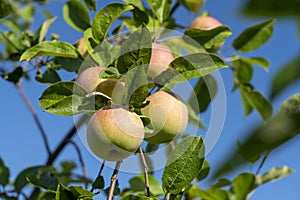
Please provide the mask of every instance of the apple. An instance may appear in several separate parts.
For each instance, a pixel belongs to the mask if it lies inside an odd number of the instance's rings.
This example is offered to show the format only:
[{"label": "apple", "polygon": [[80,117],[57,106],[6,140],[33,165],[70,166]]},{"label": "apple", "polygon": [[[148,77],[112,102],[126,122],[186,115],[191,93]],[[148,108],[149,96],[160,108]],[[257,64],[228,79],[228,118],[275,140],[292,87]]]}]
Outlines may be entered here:
[{"label": "apple", "polygon": [[165,143],[177,138],[181,136],[185,130],[187,126],[188,122],[188,111],[187,107],[179,97],[172,92],[158,91],[148,96],[146,100],[151,102],[148,105],[141,109],[142,114],[150,119],[153,132],[145,134],[145,140],[152,144],[156,144]]},{"label": "apple", "polygon": [[93,153],[98,157],[108,161],[120,161],[134,153],[138,149],[142,142],[144,137],[144,126],[142,121],[139,116],[135,113],[130,111],[126,108],[121,106],[113,105],[115,106],[107,106],[102,108],[95,113],[91,118],[88,123],[87,130],[87,141],[88,145]]},{"label": "apple", "polygon": [[82,54],[81,55],[85,57],[87,55],[88,51],[88,50],[87,46],[83,37],[81,37],[77,42],[77,47],[78,51]]},{"label": "apple", "polygon": [[179,2],[185,6],[187,8],[194,12],[195,14],[198,13],[198,12],[203,6],[205,2],[205,0],[180,0]]},{"label": "apple", "polygon": [[161,44],[155,43],[153,43],[152,46],[152,50],[151,57],[149,65],[148,73],[147,74],[148,78],[153,79],[158,75],[164,71],[168,69],[169,64],[174,60],[174,57],[169,48]]},{"label": "apple", "polygon": [[96,67],[92,67],[88,68],[81,72],[76,81],[80,85],[89,93],[96,91],[100,92],[112,98],[113,103],[121,104],[124,100],[125,96],[124,90],[125,92],[125,83],[117,80],[111,80],[103,78],[99,78],[99,75],[102,70],[104,70],[104,68],[100,66]]},{"label": "apple", "polygon": [[219,26],[222,26],[222,23],[216,19],[210,16],[200,16],[198,17],[191,23],[190,28],[197,28],[203,30],[209,30],[215,28]]}]

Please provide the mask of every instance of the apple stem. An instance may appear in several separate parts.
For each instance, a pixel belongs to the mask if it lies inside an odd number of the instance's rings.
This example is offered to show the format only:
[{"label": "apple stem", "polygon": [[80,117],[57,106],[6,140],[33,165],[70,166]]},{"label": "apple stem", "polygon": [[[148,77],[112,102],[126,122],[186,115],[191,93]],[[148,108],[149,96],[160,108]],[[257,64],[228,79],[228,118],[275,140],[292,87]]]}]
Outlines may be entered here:
[{"label": "apple stem", "polygon": [[115,168],[112,176],[111,179],[110,187],[109,192],[107,198],[107,200],[111,200],[113,199],[113,195],[116,184],[116,182],[118,174],[120,167],[122,161],[117,161],[119,162],[116,162]]},{"label": "apple stem", "polygon": [[142,162],[144,167],[144,171],[145,185],[146,190],[148,198],[149,196],[150,198],[150,189],[149,185],[148,172],[148,168],[144,154],[142,147],[139,147],[139,150]]},{"label": "apple stem", "polygon": [[[104,159],[101,165],[100,169],[96,178],[97,180],[99,176],[100,177],[104,168],[105,164],[105,160]],[[90,191],[93,192],[94,188],[95,189],[93,186]]]}]

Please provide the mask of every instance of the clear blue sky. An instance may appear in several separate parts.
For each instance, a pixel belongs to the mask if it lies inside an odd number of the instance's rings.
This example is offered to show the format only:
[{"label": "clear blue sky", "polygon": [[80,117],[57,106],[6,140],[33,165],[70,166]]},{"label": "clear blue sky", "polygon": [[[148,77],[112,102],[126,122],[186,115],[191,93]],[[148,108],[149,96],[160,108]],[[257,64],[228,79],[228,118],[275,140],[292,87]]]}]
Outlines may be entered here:
[{"label": "clear blue sky", "polygon": [[[12,84],[0,79],[0,91],[2,91],[2,97],[0,98],[1,120],[1,129],[0,154],[6,164],[10,168],[13,180],[22,169],[30,166],[42,164],[45,160],[46,154],[40,135],[31,115]],[[266,95],[270,93],[270,88],[271,78],[280,67],[296,56],[299,52],[299,39],[297,39],[296,21],[291,18],[281,19],[276,22],[274,34],[270,41],[264,46],[251,54],[244,54],[251,56],[263,56],[270,60],[271,67],[268,73],[259,68],[255,68],[255,73],[253,82],[256,88],[261,91]],[[230,70],[223,70],[221,72],[226,89],[227,100],[226,105],[227,109],[225,125],[221,136],[217,144],[207,158],[210,163],[212,168],[220,163],[226,154],[235,148],[236,140],[246,134],[257,124],[261,123],[261,119],[256,112],[244,119],[242,107],[238,92],[231,93],[231,89],[233,82],[232,74]],[[300,190],[295,186],[299,183],[300,177],[299,148],[297,144],[297,137],[294,142],[287,143],[277,150],[273,152],[262,169],[262,172],[269,170],[272,166],[280,166],[287,165],[296,171],[293,174],[286,178],[273,183],[269,183],[259,188],[253,195],[251,199],[256,200],[262,200],[266,199],[279,200],[283,199],[296,200],[300,195]],[[266,19],[262,18],[246,18],[239,13],[242,6],[245,1],[237,0],[208,0],[204,8],[223,23],[231,27],[233,34],[225,44],[225,48],[224,55],[228,57],[234,51],[230,47],[231,41],[246,28]],[[73,122],[73,117],[62,117],[43,112],[38,105],[38,99],[42,92],[47,86],[31,81],[23,81],[24,90],[34,105],[46,131],[50,141],[51,149],[54,149],[57,144],[71,126]],[[52,0],[47,6],[53,15],[58,17],[49,32],[58,33],[62,41],[73,42],[82,37],[82,33],[76,31],[71,28],[63,21],[62,14],[62,8],[63,2]],[[75,139],[81,148],[89,177],[93,178],[97,175],[100,163],[83,146],[78,136]],[[179,24],[188,26],[194,17],[194,15],[190,14],[184,9],[179,9],[175,14]],[[294,93],[299,92],[299,82],[291,87],[275,100],[275,109],[277,109],[279,104],[286,98]],[[78,158],[72,146],[68,146],[58,160],[72,160],[78,162]],[[119,175],[119,184],[127,186],[127,180],[134,175],[126,172]],[[105,179],[108,185],[112,171],[111,169],[105,168]],[[98,1],[98,9],[111,2],[107,0]],[[35,29],[41,24],[43,19],[40,16],[35,19]],[[161,170],[154,174],[159,179],[162,172]],[[245,168],[240,171],[251,170],[250,168]],[[254,166],[252,170],[255,171],[257,166]],[[201,186],[206,187],[205,182]],[[206,123],[210,119],[205,119]]]}]

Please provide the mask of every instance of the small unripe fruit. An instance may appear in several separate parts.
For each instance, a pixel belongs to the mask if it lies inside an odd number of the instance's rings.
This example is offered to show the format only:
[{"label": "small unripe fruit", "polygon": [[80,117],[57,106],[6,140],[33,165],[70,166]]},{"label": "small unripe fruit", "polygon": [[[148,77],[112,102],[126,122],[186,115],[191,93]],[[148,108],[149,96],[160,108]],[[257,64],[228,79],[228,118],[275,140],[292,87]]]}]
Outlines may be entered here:
[{"label": "small unripe fruit", "polygon": [[135,113],[130,111],[124,107],[118,106],[107,106],[97,111],[91,118],[88,123],[87,132],[87,141],[90,148],[94,154],[98,157],[108,161],[119,161],[131,155],[138,149],[142,142],[144,137],[144,128],[143,123],[139,116]]},{"label": "small unripe fruit", "polygon": [[85,57],[87,55],[88,51],[88,50],[87,46],[83,37],[81,38],[77,41],[77,47],[78,51],[82,54],[81,55]]},{"label": "small unripe fruit", "polygon": [[199,17],[198,17],[191,23],[190,28],[197,28],[203,30],[209,30],[215,28],[219,26],[222,26],[222,23],[216,19],[210,16],[201,16]]},{"label": "small unripe fruit", "polygon": [[152,46],[152,50],[151,57],[149,65],[149,69],[147,75],[148,77],[153,79],[158,75],[164,71],[168,69],[169,64],[174,60],[174,56],[173,55],[170,51],[169,48],[163,45],[155,43],[153,43]]},{"label": "small unripe fruit", "polygon": [[92,67],[85,69],[79,76],[76,81],[80,85],[89,93],[93,92],[96,90],[112,98],[113,102],[121,105],[125,97],[125,92],[124,94],[125,88],[125,83],[117,80],[111,80],[103,78],[99,78],[99,76],[100,72],[105,68],[101,67]]},{"label": "small unripe fruit", "polygon": [[187,106],[183,103],[181,99],[173,93],[163,91],[159,91],[147,97],[146,101],[150,101],[149,105],[141,109],[142,114],[150,118],[152,127],[154,131],[150,134],[145,134],[145,140],[152,144],[156,144],[165,143],[177,138],[181,136],[185,130],[187,126],[188,122],[188,111]]}]

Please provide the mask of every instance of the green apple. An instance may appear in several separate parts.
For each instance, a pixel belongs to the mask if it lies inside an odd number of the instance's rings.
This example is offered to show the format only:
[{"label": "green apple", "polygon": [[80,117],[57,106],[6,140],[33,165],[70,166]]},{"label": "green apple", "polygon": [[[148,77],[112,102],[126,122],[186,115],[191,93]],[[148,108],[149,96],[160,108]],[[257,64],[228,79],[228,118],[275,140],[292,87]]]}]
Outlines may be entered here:
[{"label": "green apple", "polygon": [[142,114],[150,118],[152,128],[153,132],[145,134],[145,140],[152,144],[156,144],[165,143],[177,138],[181,136],[185,130],[187,126],[188,122],[188,111],[187,107],[184,103],[178,96],[171,92],[159,91],[155,93],[148,96],[146,100],[151,102],[147,106],[141,109]]},{"label": "green apple", "polygon": [[90,67],[81,72],[76,81],[80,85],[88,92],[90,93],[96,91],[100,92],[110,97],[111,97],[112,101],[117,104],[121,104],[124,100],[125,96],[125,83],[117,80],[111,80],[103,78],[99,78],[99,77],[100,72],[105,68],[101,67]]},{"label": "green apple", "polygon": [[144,128],[143,123],[139,116],[135,113],[130,111],[124,107],[115,105],[111,106],[104,107],[97,111],[91,118],[88,123],[87,130],[87,141],[88,145],[93,153],[98,157],[108,161],[120,161],[134,153],[138,149],[142,142],[144,137]]},{"label": "green apple", "polygon": [[194,12],[195,14],[198,13],[198,12],[203,6],[205,2],[205,0],[180,0],[179,2],[185,6],[187,8]]},{"label": "green apple", "polygon": [[164,71],[168,69],[169,64],[174,60],[174,56],[173,55],[170,51],[169,48],[161,44],[155,43],[153,43],[152,46],[152,50],[151,57],[149,65],[149,69],[147,74],[148,78],[153,79],[158,75]]},{"label": "green apple", "polygon": [[88,49],[84,39],[83,37],[79,39],[76,44],[77,44],[77,48],[79,52],[80,52],[83,57],[87,57],[86,56],[88,52]]}]

